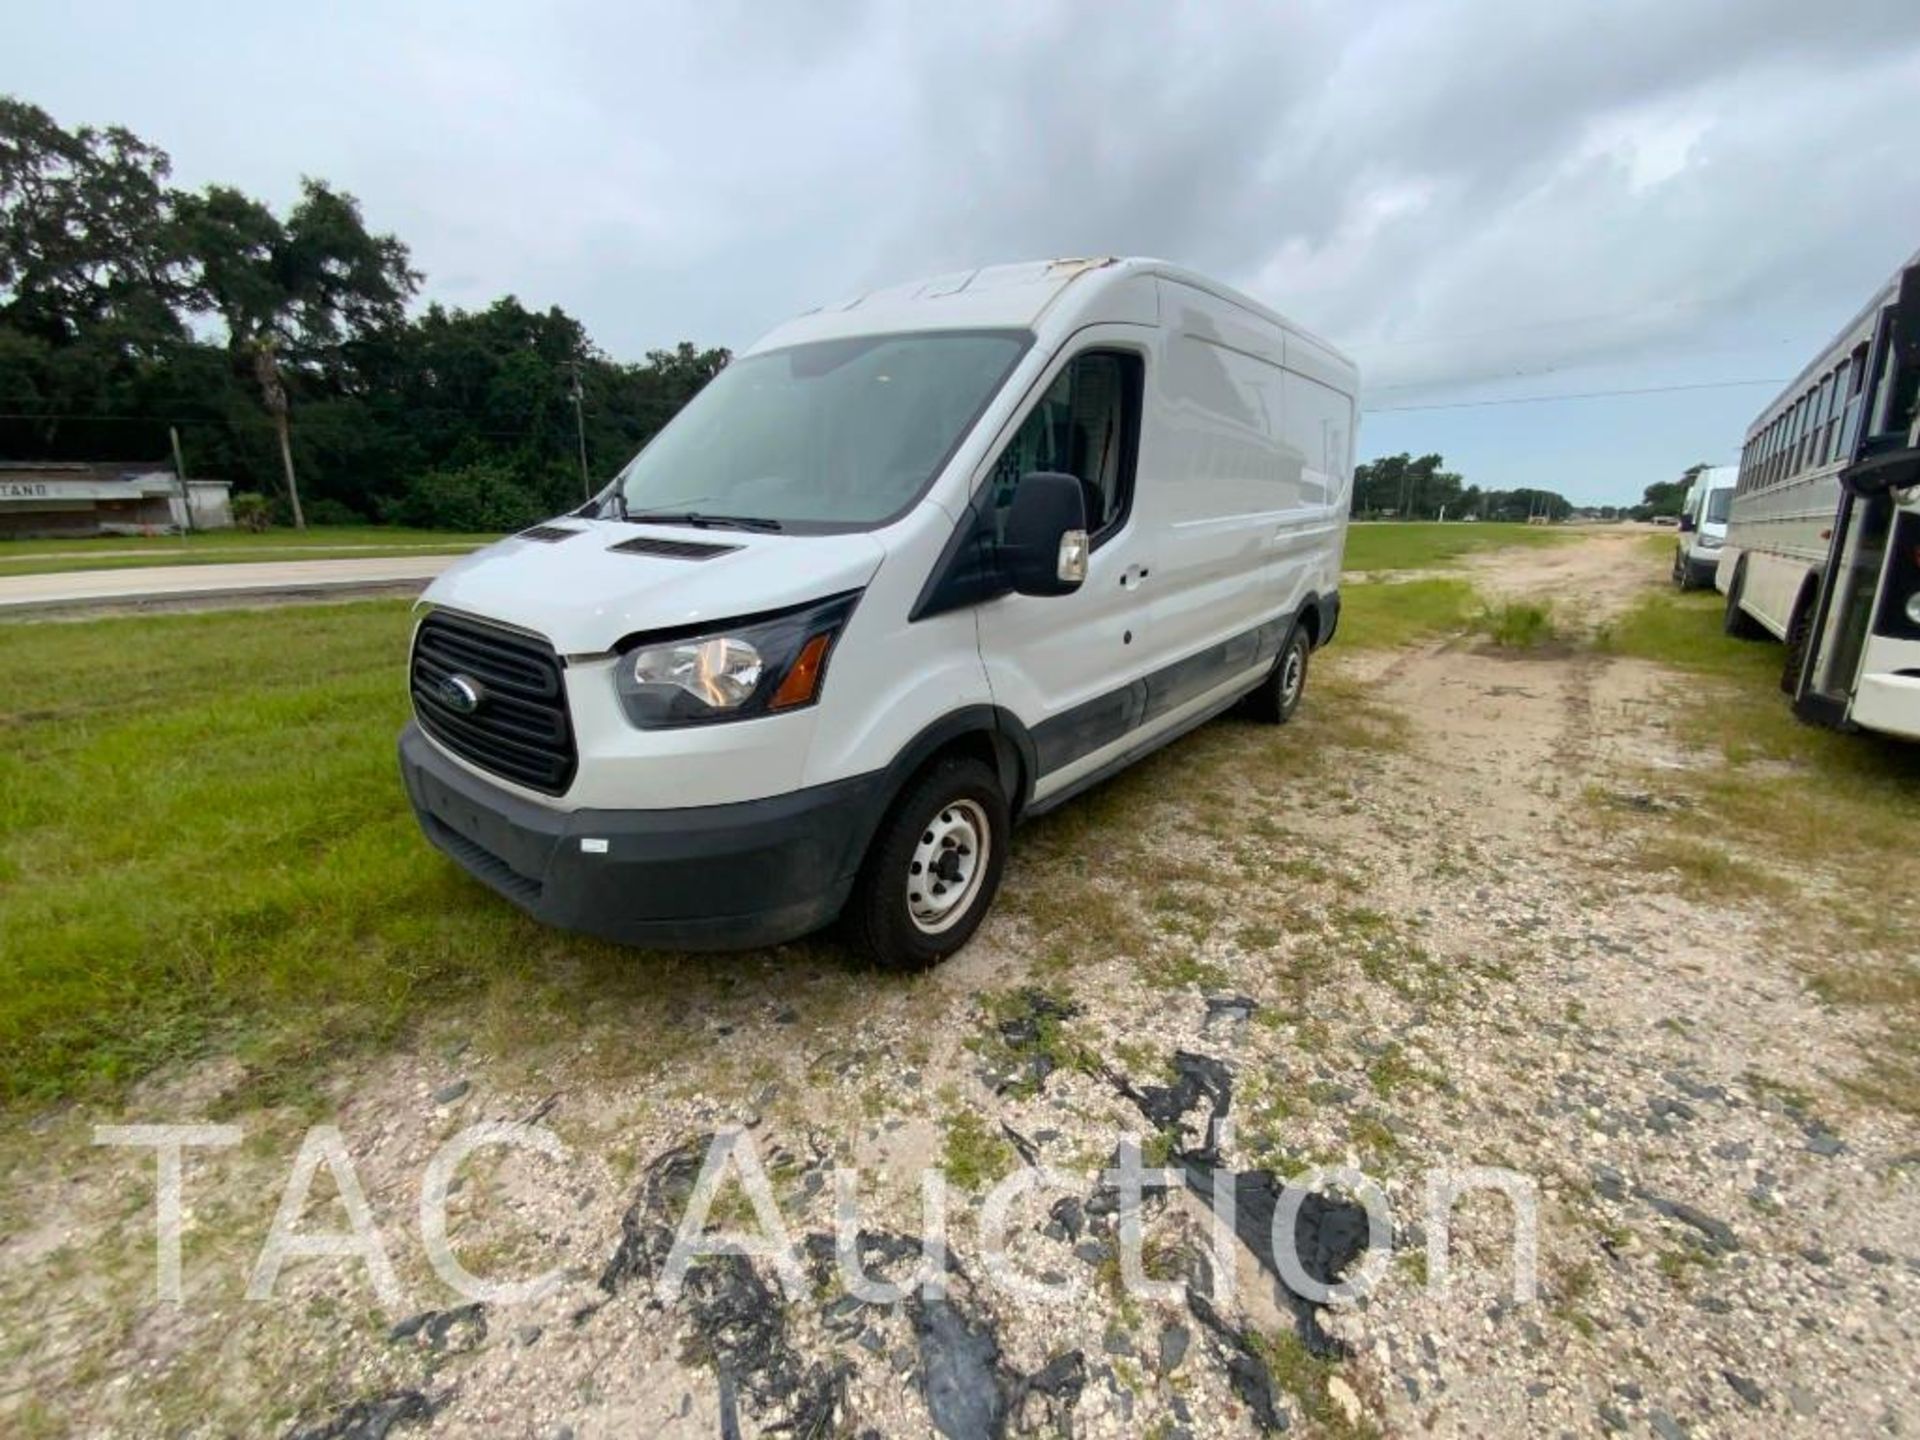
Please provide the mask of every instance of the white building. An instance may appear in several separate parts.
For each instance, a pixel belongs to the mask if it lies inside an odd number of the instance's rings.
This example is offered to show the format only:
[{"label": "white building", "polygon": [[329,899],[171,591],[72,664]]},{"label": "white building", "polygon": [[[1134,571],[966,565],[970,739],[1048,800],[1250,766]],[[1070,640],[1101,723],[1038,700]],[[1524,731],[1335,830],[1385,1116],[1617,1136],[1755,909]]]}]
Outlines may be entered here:
[{"label": "white building", "polygon": [[190,518],[193,529],[231,528],[230,481],[187,479],[183,498],[181,482],[166,464],[0,461],[0,538],[158,534],[179,530]]}]

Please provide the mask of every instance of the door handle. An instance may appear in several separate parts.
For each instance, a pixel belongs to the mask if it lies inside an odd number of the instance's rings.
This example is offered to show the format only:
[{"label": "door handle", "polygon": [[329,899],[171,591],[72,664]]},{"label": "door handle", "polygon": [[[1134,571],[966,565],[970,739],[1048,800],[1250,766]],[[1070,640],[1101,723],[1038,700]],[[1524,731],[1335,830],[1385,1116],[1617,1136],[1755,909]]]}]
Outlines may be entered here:
[{"label": "door handle", "polygon": [[1150,568],[1143,564],[1133,564],[1126,567],[1122,572],[1120,579],[1121,588],[1131,589],[1136,587],[1150,576]]}]

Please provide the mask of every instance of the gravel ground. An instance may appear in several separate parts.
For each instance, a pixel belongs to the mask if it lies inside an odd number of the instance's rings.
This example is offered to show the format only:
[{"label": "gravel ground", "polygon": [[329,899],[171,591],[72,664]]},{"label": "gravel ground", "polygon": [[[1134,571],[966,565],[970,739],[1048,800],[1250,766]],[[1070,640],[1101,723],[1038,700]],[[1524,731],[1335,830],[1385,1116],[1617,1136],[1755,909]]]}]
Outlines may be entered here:
[{"label": "gravel ground", "polygon": [[[731,961],[636,963],[631,983],[569,1010],[535,993],[437,1016],[409,1047],[332,1072],[303,1103],[254,1108],[233,1064],[147,1085],[120,1114],[46,1115],[8,1172],[0,1262],[0,1420],[28,1433],[282,1433],[306,1436],[892,1435],[1631,1434],[1898,1433],[1920,1422],[1920,1147],[1910,1118],[1863,1105],[1842,1088],[1876,1041],[1870,1020],[1817,1000],[1778,900],[1705,903],[1634,867],[1633,827],[1659,826],[1668,803],[1646,773],[1700,763],[1673,739],[1674,676],[1573,645],[1510,656],[1458,639],[1412,651],[1319,656],[1307,713],[1282,732],[1223,720],[1021,835],[1001,908],[971,947],[936,974],[905,979],[860,973],[820,944]],[[1260,1223],[1307,1165],[1358,1167],[1392,1208],[1391,1254],[1365,1299],[1323,1308],[1276,1287]],[[396,1269],[397,1301],[380,1304],[354,1260],[289,1260],[270,1305],[241,1297],[305,1125],[337,1125]],[[663,1263],[711,1135],[739,1128],[801,1253],[791,1295],[766,1257],[706,1261],[669,1300]],[[211,1117],[241,1126],[239,1146],[190,1157],[184,1305],[152,1300],[151,1160],[85,1144],[91,1122]],[[534,1124],[566,1146],[564,1159],[494,1147],[467,1161],[448,1206],[454,1250],[472,1271],[559,1279],[538,1299],[468,1306],[428,1269],[415,1211],[427,1160],[450,1135],[481,1120]],[[1575,545],[1474,561],[1475,581],[1494,594],[1556,594],[1562,614],[1598,624],[1633,598],[1650,569],[1635,537],[1596,536]],[[942,1162],[951,1183],[944,1294],[874,1304],[848,1293],[833,1261],[834,1165],[858,1168],[861,1262],[871,1275],[905,1279],[925,1233],[919,1172]],[[1429,1180],[1478,1165],[1524,1176],[1537,1202],[1537,1286],[1516,1299],[1508,1203],[1472,1193],[1454,1210],[1448,1284],[1427,1263]],[[1177,1293],[1136,1296],[1122,1284],[1115,1191],[1098,1177],[1127,1133],[1172,1174],[1142,1205],[1146,1270]],[[1024,1158],[1068,1172],[1011,1207],[1007,1256],[1020,1272],[1072,1292],[1048,1302],[999,1288],[978,1242],[983,1194]],[[1310,1277],[1352,1273],[1365,1222],[1338,1198],[1304,1203],[1295,1233]],[[1217,1184],[1239,1200],[1239,1238],[1216,1236],[1206,1209]],[[345,1212],[322,1178],[305,1227],[341,1228]],[[738,1188],[722,1192],[715,1217],[752,1228]]]}]

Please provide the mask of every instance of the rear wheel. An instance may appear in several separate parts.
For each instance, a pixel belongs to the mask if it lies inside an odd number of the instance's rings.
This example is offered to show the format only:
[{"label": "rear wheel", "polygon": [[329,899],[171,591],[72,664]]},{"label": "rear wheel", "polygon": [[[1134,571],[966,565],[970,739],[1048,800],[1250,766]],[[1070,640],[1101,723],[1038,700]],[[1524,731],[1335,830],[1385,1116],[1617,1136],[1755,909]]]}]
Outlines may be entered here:
[{"label": "rear wheel", "polygon": [[907,787],[880,826],[843,917],[850,942],[875,961],[890,968],[925,969],[955,953],[970,939],[993,902],[1004,869],[1010,825],[1008,802],[993,768],[973,757],[951,756],[938,761]]},{"label": "rear wheel", "polygon": [[1266,723],[1286,724],[1300,706],[1307,680],[1311,641],[1305,628],[1296,623],[1290,632],[1271,673],[1245,700],[1245,709],[1251,717]]},{"label": "rear wheel", "polygon": [[1766,632],[1742,607],[1742,599],[1746,574],[1745,562],[1742,558],[1736,569],[1728,591],[1723,620],[1723,632],[1735,638],[1748,639],[1762,638]]},{"label": "rear wheel", "polygon": [[1812,596],[1803,596],[1797,605],[1786,638],[1786,649],[1780,685],[1783,692],[1791,696],[1798,695],[1800,677],[1806,665],[1811,641],[1815,606]]}]

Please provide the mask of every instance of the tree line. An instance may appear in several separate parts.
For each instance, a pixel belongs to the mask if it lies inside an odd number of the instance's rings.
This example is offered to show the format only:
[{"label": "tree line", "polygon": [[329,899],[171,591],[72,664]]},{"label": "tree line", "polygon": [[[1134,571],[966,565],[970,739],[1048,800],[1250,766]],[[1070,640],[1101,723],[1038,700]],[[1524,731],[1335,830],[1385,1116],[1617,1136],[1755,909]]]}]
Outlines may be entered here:
[{"label": "tree line", "polygon": [[1525,521],[1540,515],[1555,521],[1567,519],[1575,507],[1559,493],[1542,489],[1485,490],[1465,483],[1462,476],[1444,468],[1444,458],[1436,453],[1416,457],[1403,453],[1362,463],[1355,468],[1350,511],[1358,518],[1445,519],[1500,521]]},{"label": "tree line", "polygon": [[122,127],[64,129],[39,107],[0,95],[0,458],[154,462],[169,454],[170,428],[179,432],[189,473],[231,479],[290,523],[371,521],[478,530],[510,529],[578,503],[587,475],[595,484],[647,440],[730,359],[727,350],[684,343],[625,365],[597,350],[581,323],[556,307],[534,312],[510,295],[472,312],[436,304],[408,313],[423,281],[401,239],[368,228],[355,197],[309,177],[284,215],[233,187],[173,188],[169,156]]}]

